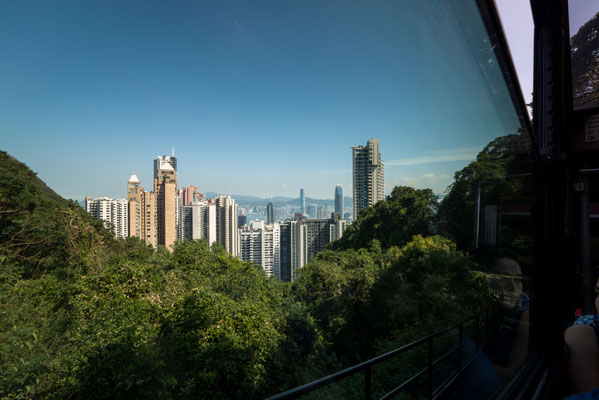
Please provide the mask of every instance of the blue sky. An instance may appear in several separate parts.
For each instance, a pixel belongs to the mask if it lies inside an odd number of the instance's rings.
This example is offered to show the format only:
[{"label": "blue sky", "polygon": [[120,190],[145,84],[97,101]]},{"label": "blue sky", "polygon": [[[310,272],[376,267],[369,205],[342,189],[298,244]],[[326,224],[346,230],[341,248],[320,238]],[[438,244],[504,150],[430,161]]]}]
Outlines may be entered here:
[{"label": "blue sky", "polygon": [[135,170],[145,188],[152,189],[152,161],[157,155],[170,154],[173,145],[178,159],[179,186],[196,185],[202,190],[260,196],[296,196],[302,186],[308,197],[333,198],[335,185],[342,184],[346,195],[351,195],[351,146],[363,144],[370,138],[379,138],[385,164],[386,192],[399,183],[443,191],[455,172],[464,166],[494,137],[515,132],[518,126],[498,69],[473,5],[467,2],[416,2],[378,1],[369,3],[346,1],[138,1],[30,1],[0,2],[0,147],[27,164],[63,197],[80,199],[87,195],[124,197],[127,177]]}]

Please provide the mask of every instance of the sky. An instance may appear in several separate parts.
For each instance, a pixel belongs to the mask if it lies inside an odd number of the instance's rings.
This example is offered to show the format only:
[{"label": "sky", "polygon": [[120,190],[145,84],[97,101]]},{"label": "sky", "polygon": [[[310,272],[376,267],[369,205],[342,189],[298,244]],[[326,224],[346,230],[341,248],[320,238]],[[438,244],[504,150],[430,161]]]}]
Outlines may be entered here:
[{"label": "sky", "polygon": [[533,84],[534,50],[534,26],[531,9],[529,1],[515,0],[496,0],[496,5],[512,58],[518,77],[522,93],[527,104],[532,101]]},{"label": "sky", "polygon": [[[331,1],[221,1],[217,2],[140,0],[91,2],[27,0],[0,4],[0,147],[31,167],[51,187],[65,198],[81,199],[86,196],[126,197],[126,181],[134,170],[147,190],[152,189],[153,159],[174,149],[178,162],[178,187],[193,185],[204,191],[260,196],[297,196],[301,187],[311,198],[333,198],[336,184],[342,184],[345,194],[351,196],[351,147],[378,137],[385,166],[385,192],[400,184],[443,192],[456,171],[466,166],[492,138],[518,131],[518,122],[474,3],[464,2]],[[525,96],[532,91],[532,52],[525,42],[532,42],[532,22],[520,0],[497,1]],[[529,27],[510,37],[513,27]]]}]

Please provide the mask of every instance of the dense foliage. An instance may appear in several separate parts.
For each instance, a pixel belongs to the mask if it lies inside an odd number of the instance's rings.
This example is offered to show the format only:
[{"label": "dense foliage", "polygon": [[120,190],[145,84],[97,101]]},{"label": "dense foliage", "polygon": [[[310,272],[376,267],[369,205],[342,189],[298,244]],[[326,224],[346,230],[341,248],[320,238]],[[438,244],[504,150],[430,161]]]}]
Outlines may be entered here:
[{"label": "dense foliage", "polygon": [[[234,259],[218,246],[209,247],[204,241],[177,242],[172,252],[162,249],[154,250],[135,238],[117,240],[105,227],[73,203],[64,201],[44,185],[29,169],[5,153],[0,153],[4,167],[0,174],[0,398],[61,398],[261,398],[289,389],[407,342],[453,322],[480,307],[486,292],[486,280],[474,271],[470,259],[445,238],[430,236],[436,200],[431,192],[396,187],[387,200],[363,212],[344,240],[323,252],[302,270],[294,284],[280,283],[266,277],[260,267]],[[393,367],[410,374],[412,362]],[[386,376],[397,379],[397,374],[389,372]]]},{"label": "dense foliage", "polygon": [[381,201],[361,211],[359,217],[346,231],[340,240],[331,243],[330,248],[337,250],[352,248],[356,249],[367,248],[373,239],[378,241],[384,249],[394,246],[401,246],[409,242],[414,234],[429,235],[433,232],[432,222],[437,206],[437,199],[431,189],[418,189],[402,186],[396,186],[385,201]]},{"label": "dense foliage", "polygon": [[[440,204],[435,218],[438,232],[453,241],[462,249],[475,249],[475,227],[478,197],[480,190],[481,220],[484,215],[485,205],[500,206],[507,210],[514,209],[530,213],[530,207],[534,185],[532,178],[531,168],[527,151],[513,152],[517,141],[522,139],[519,135],[507,135],[491,141],[477,156],[476,160],[455,173],[454,181]],[[532,221],[526,219],[520,219],[514,223],[525,226],[510,226],[503,221],[500,246],[513,248],[518,254],[530,254],[532,245],[530,241]],[[485,221],[480,221],[481,227]],[[524,206],[524,210],[519,209]]]}]

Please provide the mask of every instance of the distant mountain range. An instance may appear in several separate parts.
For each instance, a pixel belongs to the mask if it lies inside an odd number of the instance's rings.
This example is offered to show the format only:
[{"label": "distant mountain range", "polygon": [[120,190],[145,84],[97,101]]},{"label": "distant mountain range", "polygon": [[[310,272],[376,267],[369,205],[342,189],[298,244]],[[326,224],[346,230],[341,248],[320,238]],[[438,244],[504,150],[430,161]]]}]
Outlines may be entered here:
[{"label": "distant mountain range", "polygon": [[[243,206],[265,206],[271,201],[270,197],[265,199],[253,196],[247,196],[243,195],[231,194],[230,196],[235,199],[236,203]],[[277,206],[292,205],[299,205],[299,198],[294,198],[288,197],[278,196],[272,198],[272,202]],[[310,204],[334,206],[334,199],[315,199],[307,197],[305,199],[306,204]],[[344,205],[347,206],[352,204],[352,198],[344,196]],[[214,192],[206,192],[205,194],[207,198],[212,198],[218,196],[218,193]]]}]

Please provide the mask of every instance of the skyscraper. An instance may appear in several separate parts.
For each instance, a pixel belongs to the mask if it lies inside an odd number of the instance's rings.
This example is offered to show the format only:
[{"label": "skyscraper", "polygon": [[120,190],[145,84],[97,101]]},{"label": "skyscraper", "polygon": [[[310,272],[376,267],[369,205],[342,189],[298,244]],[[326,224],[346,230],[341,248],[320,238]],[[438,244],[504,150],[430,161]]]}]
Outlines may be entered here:
[{"label": "skyscraper", "polygon": [[274,204],[271,202],[269,202],[266,209],[266,222],[267,224],[271,224],[274,223],[275,218],[274,215]]},{"label": "skyscraper", "polygon": [[303,215],[306,213],[305,207],[304,189],[300,187],[300,193],[299,202],[300,208],[299,212]]},{"label": "skyscraper", "polygon": [[240,214],[238,217],[238,227],[239,229],[243,228],[244,225],[247,225],[247,215],[243,214]]},{"label": "skyscraper", "polygon": [[174,155],[174,149],[173,152],[171,156],[166,155],[162,156],[158,156],[154,161],[154,179],[158,178],[158,171],[162,168],[167,164],[169,164],[176,172],[177,170],[177,160],[175,156]]},{"label": "skyscraper", "polygon": [[147,192],[142,188],[139,180],[134,172],[128,180],[127,189],[128,215],[129,225],[128,232],[129,236],[134,236],[138,237],[146,243],[155,247],[158,245],[157,228],[157,217],[158,211],[155,193],[151,192]]},{"label": "skyscraper", "polygon": [[343,210],[344,206],[343,201],[344,203],[343,194],[343,189],[341,185],[337,185],[335,189],[335,211],[339,216],[341,219],[343,216]]},{"label": "skyscraper", "polygon": [[237,256],[238,247],[237,243],[238,235],[237,227],[238,219],[238,207],[230,196],[219,196],[215,199],[216,205],[216,240],[227,252],[234,256]]},{"label": "skyscraper", "polygon": [[158,171],[158,175],[154,180],[154,192],[156,196],[157,208],[158,245],[163,245],[169,250],[171,246],[176,241],[178,236],[177,227],[177,173],[173,166],[169,163],[163,163]]},{"label": "skyscraper", "polygon": [[307,207],[307,213],[311,219],[316,219],[317,217],[317,205],[315,204],[308,204]]},{"label": "skyscraper", "polygon": [[361,210],[373,205],[377,202],[384,199],[384,164],[380,155],[378,139],[370,139],[365,146],[352,146],[353,182],[353,217],[355,221]]},{"label": "skyscraper", "polygon": [[318,206],[317,218],[320,219],[324,219],[325,217],[325,207],[321,205],[322,206]]}]

